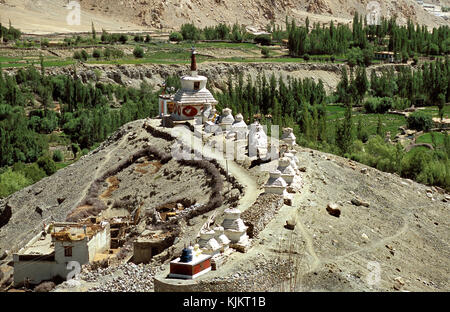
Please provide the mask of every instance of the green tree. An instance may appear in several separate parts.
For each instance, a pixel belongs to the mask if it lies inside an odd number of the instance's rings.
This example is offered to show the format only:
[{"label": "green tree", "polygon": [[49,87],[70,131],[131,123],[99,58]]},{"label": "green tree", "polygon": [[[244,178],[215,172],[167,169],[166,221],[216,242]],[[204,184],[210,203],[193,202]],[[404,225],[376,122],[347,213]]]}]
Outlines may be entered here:
[{"label": "green tree", "polygon": [[97,59],[101,58],[102,56],[102,51],[99,49],[94,49],[93,52],[92,56]]},{"label": "green tree", "polygon": [[351,152],[351,146],[353,141],[352,134],[352,129],[353,125],[352,120],[352,106],[347,104],[344,120],[336,126],[337,133],[336,134],[336,143],[340,150],[342,155],[347,154]]},{"label": "green tree", "polygon": [[377,124],[376,132],[378,136],[383,137],[383,125],[382,120],[380,116],[381,115],[378,115]]},{"label": "green tree", "polygon": [[15,192],[31,184],[31,181],[22,174],[18,172],[13,172],[9,167],[4,173],[0,174],[0,198],[6,197]]},{"label": "green tree", "polygon": [[136,46],[133,51],[133,55],[137,58],[143,58],[144,56],[144,51],[142,47],[138,46]]},{"label": "green tree", "polygon": [[55,150],[53,153],[53,160],[56,162],[60,162],[64,160],[64,157],[61,151],[59,150]]},{"label": "green tree", "polygon": [[261,54],[262,54],[264,58],[266,58],[270,57],[270,51],[267,47],[263,47],[261,50]]},{"label": "green tree", "polygon": [[44,170],[47,175],[51,175],[57,171],[55,162],[48,156],[43,156],[38,159],[37,163],[40,168]]},{"label": "green tree", "polygon": [[96,32],[93,21],[92,22],[92,36],[93,40],[96,40]]},{"label": "green tree", "polygon": [[171,32],[169,36],[169,40],[172,41],[178,42],[183,41],[183,35],[181,33],[177,32]]},{"label": "green tree", "polygon": [[81,58],[83,61],[87,61],[89,57],[88,53],[86,52],[88,51],[82,50],[81,53]]}]

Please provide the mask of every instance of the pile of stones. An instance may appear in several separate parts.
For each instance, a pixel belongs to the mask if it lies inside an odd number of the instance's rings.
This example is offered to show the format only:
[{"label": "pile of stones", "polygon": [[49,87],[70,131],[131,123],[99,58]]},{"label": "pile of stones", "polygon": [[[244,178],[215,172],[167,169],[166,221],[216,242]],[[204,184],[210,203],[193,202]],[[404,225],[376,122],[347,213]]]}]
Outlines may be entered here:
[{"label": "pile of stones", "polygon": [[97,292],[148,292],[153,291],[153,282],[155,274],[155,268],[151,266],[142,264],[137,265],[132,263],[128,263],[115,267],[110,267],[103,269],[101,268],[95,271],[89,271],[83,272],[80,278],[88,282],[98,282],[98,286],[93,287],[88,291]]}]

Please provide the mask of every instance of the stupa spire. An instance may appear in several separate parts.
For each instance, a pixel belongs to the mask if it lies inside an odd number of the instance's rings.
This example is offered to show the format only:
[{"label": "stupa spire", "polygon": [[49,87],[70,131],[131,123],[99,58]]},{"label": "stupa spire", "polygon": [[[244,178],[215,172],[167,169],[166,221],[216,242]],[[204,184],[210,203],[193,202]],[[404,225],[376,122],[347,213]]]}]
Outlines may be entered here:
[{"label": "stupa spire", "polygon": [[192,47],[191,50],[191,72],[193,73],[193,77],[195,73],[196,75],[197,70],[196,55],[197,53],[194,47]]}]

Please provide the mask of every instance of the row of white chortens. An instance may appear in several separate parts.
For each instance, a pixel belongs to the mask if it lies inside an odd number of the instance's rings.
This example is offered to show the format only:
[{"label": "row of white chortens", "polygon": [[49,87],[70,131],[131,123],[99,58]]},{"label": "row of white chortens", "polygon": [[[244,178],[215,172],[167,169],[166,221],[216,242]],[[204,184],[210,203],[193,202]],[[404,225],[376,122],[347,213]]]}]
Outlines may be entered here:
[{"label": "row of white chortens", "polygon": [[[200,134],[204,132],[208,135],[216,135],[219,141],[223,140],[228,143],[232,143],[235,160],[247,152],[250,159],[268,159],[268,138],[261,124],[256,122],[248,126],[240,113],[233,117],[231,108],[224,108],[220,116],[216,108],[217,101],[206,87],[207,78],[197,74],[196,51],[192,48],[191,59],[191,74],[180,78],[181,87],[175,95],[160,95],[159,113],[163,118],[168,117],[175,121],[195,120],[194,125],[195,133]],[[210,255],[215,259],[228,254],[231,248],[245,252],[250,245],[250,240],[247,234],[247,227],[241,218],[241,211],[237,208],[229,208],[224,211],[224,220],[221,225],[210,230],[209,223],[201,229],[198,243],[193,249],[193,257],[203,254]],[[292,200],[291,193],[299,189],[300,185],[299,159],[297,158],[295,149],[296,139],[291,128],[284,128],[282,138],[283,144],[280,149],[272,152],[278,157],[278,162],[276,168],[270,172],[270,177],[265,186],[265,193],[282,195],[287,203]]]},{"label": "row of white chortens", "polygon": [[[200,238],[196,247],[197,255],[201,253],[213,256],[213,259],[229,253],[229,247],[245,252],[250,247],[250,239],[246,233],[247,227],[240,217],[241,211],[237,208],[229,208],[224,211],[224,220],[221,225],[212,229],[208,227],[203,228],[200,232]],[[292,197],[291,193],[299,189],[301,185],[301,180],[297,152],[294,148],[296,141],[292,128],[284,128],[282,138],[283,143],[279,153],[280,157],[277,162],[276,168],[270,172],[270,176],[264,187],[266,193],[281,195],[287,202],[292,201]],[[253,127],[248,128],[240,113],[234,119],[230,109],[224,109],[227,122],[226,128],[222,128],[223,122],[218,123],[225,133],[225,139],[234,141],[243,140],[248,141],[248,147],[267,148],[267,136],[259,123],[255,123]]]}]

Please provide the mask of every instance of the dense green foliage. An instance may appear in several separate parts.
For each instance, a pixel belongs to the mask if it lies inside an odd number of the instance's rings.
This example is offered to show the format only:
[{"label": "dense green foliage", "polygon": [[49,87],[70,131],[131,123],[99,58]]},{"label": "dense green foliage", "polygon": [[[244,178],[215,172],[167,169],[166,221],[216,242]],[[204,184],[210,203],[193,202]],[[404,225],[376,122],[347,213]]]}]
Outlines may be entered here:
[{"label": "dense green foliage", "polygon": [[[62,161],[62,155],[49,155],[48,150],[48,136],[55,130],[61,129],[64,135],[73,143],[72,150],[76,153],[75,157],[81,156],[80,149],[89,149],[99,142],[103,141],[114,131],[123,124],[136,119],[157,115],[157,93],[151,91],[151,87],[143,83],[140,89],[129,88],[98,83],[94,85],[82,83],[69,76],[44,76],[32,66],[26,69],[21,69],[14,75],[7,75],[0,72],[0,167],[11,166],[18,163],[33,163],[37,166],[27,165],[23,168],[7,172],[2,181],[10,186],[1,187],[8,194],[19,187],[36,181],[46,175],[56,172],[55,161]],[[121,109],[110,109],[109,104],[114,99],[122,103]],[[17,174],[21,174],[24,178],[18,178],[16,185],[8,184]],[[54,102],[60,105],[60,111],[55,110]],[[36,99],[42,103],[37,109]]]},{"label": "dense green foliage", "polygon": [[316,23],[310,27],[308,18],[304,26],[297,26],[293,20],[290,24],[286,18],[286,27],[288,39],[288,48],[292,56],[302,56],[306,54],[323,54],[342,55],[347,54],[347,60],[351,66],[360,65],[370,65],[374,51],[386,50],[394,52],[397,60],[405,62],[416,54],[431,55],[441,55],[450,53],[450,26],[442,26],[429,31],[426,26],[415,25],[410,21],[404,26],[397,25],[395,18],[381,20],[381,25],[367,25],[363,17],[355,13],[352,25],[341,25],[335,26],[332,20],[327,26]]},{"label": "dense green foliage", "polygon": [[427,131],[432,127],[433,123],[432,118],[431,116],[420,111],[418,111],[413,113],[408,116],[407,121],[408,128],[413,129],[420,131]]},{"label": "dense green foliage", "polygon": [[177,32],[171,32],[169,36],[169,40],[172,41],[179,42],[183,40],[183,35],[181,33]]},{"label": "dense green foliage", "polygon": [[15,28],[11,26],[9,26],[9,28],[4,27],[1,22],[0,25],[0,38],[3,38],[3,41],[6,42],[13,41],[21,38],[22,34],[20,30]]},{"label": "dense green foliage", "polygon": [[142,47],[138,46],[136,46],[133,51],[133,55],[137,58],[143,58],[144,56],[144,51]]},{"label": "dense green foliage", "polygon": [[226,24],[222,23],[215,26],[206,26],[204,29],[196,27],[193,23],[182,24],[180,31],[181,35],[180,37],[177,32],[171,33],[170,38],[171,41],[175,41],[188,40],[192,41],[201,40],[230,40],[234,42],[242,42],[251,39],[253,36],[247,33],[244,26],[242,26],[235,24],[231,27]]}]

